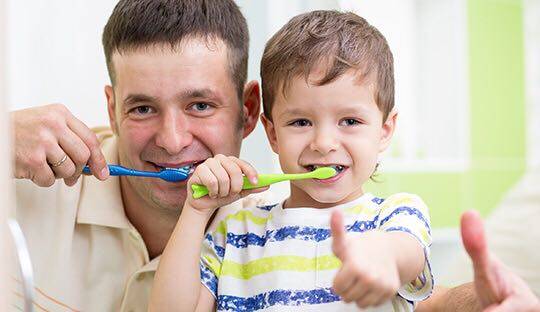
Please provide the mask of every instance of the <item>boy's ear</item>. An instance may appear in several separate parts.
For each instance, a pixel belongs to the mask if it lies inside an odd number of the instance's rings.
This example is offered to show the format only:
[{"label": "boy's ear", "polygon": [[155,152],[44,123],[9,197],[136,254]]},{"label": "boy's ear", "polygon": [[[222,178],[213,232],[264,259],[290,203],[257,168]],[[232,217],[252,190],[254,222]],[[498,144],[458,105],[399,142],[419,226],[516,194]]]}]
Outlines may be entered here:
[{"label": "boy's ear", "polygon": [[264,126],[267,137],[273,151],[277,154],[279,154],[276,136],[275,128],[272,121],[270,121],[264,114],[260,114],[260,119],[261,121]]},{"label": "boy's ear", "polygon": [[107,107],[109,118],[110,127],[115,135],[118,135],[118,131],[116,118],[115,111],[115,100],[113,87],[110,85],[106,85],[104,89],[107,101]]},{"label": "boy's ear", "polygon": [[396,126],[397,117],[398,113],[397,110],[393,109],[388,115],[386,121],[383,123],[382,128],[379,152],[383,152],[389,145],[393,136],[394,131]]},{"label": "boy's ear", "polygon": [[242,107],[243,111],[242,115],[243,121],[243,138],[245,138],[255,129],[260,111],[260,89],[259,85],[257,81],[254,80],[249,82],[245,86],[243,96],[243,105]]}]

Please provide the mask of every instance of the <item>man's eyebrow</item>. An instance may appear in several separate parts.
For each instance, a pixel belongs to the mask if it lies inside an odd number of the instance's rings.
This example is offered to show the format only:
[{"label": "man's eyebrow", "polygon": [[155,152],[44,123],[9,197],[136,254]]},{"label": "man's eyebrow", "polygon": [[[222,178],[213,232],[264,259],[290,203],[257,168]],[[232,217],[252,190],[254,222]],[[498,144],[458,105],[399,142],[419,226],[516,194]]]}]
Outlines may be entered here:
[{"label": "man's eyebrow", "polygon": [[191,89],[183,91],[179,93],[178,97],[182,99],[197,98],[219,98],[219,94],[208,88],[202,88],[198,89]]},{"label": "man's eyebrow", "polygon": [[151,102],[152,103],[157,102],[157,99],[158,98],[143,94],[129,94],[124,100],[124,104],[126,105],[130,105],[142,102],[147,102],[147,103]]}]

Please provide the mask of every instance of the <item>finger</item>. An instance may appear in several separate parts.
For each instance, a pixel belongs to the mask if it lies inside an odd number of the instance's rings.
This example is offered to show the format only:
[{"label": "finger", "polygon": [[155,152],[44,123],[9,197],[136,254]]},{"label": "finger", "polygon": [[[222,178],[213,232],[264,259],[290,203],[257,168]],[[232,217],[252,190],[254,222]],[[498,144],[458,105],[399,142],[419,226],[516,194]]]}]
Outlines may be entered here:
[{"label": "finger", "polygon": [[56,145],[57,146],[52,146],[47,149],[46,154],[47,163],[48,163],[51,169],[54,174],[55,178],[65,178],[74,175],[75,171],[75,166],[71,159],[66,153],[60,146]]},{"label": "finger", "polygon": [[208,190],[208,196],[211,198],[216,198],[218,191],[218,180],[217,178],[210,169],[207,164],[208,160],[202,164],[198,166],[192,177],[191,182],[194,183],[204,185]]},{"label": "finger", "polygon": [[489,257],[485,235],[482,221],[478,212],[474,211],[465,211],[461,218],[461,233],[463,244],[473,263],[475,273],[485,274],[487,272],[489,261]]},{"label": "finger", "polygon": [[43,187],[47,187],[52,186],[55,182],[55,177],[54,173],[50,167],[47,163],[45,156],[43,154],[43,160],[39,166],[33,171],[31,173],[30,179],[37,185]]},{"label": "finger", "polygon": [[342,266],[334,278],[332,288],[335,293],[340,296],[344,294],[352,287],[353,287],[356,282],[356,275],[354,274],[349,266]]},{"label": "finger", "polygon": [[381,290],[377,291],[373,289],[367,291],[364,295],[356,300],[356,305],[361,308],[365,308],[374,306],[378,306],[382,304],[386,301],[390,299],[396,295],[394,294],[389,291],[383,291]]},{"label": "finger", "polygon": [[332,251],[343,263],[346,259],[346,233],[342,214],[340,210],[335,210],[332,212],[330,225],[331,229],[332,241]]},{"label": "finger", "polygon": [[258,182],[258,175],[257,171],[252,165],[247,162],[232,156],[228,157],[230,159],[236,163],[241,169],[243,173],[253,185],[257,184]]},{"label": "finger", "polygon": [[76,181],[81,174],[84,166],[88,163],[90,156],[90,151],[83,141],[74,133],[69,130],[59,139],[59,144],[73,162],[75,166],[75,171],[70,180],[74,180]]},{"label": "finger", "polygon": [[[379,287],[375,287],[375,281],[373,278],[366,276],[360,276],[356,274],[356,278],[354,284],[345,291],[342,296],[348,302],[356,301],[365,297],[370,292],[375,290],[380,291]],[[354,272],[350,274],[353,275]]]},{"label": "finger", "polygon": [[217,179],[218,183],[217,195],[220,197],[227,197],[230,192],[230,179],[229,175],[221,163],[221,162],[214,158],[211,158],[206,161],[208,167]]},{"label": "finger", "polygon": [[228,159],[223,159],[221,163],[223,167],[227,173],[230,179],[230,194],[238,194],[241,192],[243,185],[243,176],[241,168],[233,161],[227,158]]},{"label": "finger", "polygon": [[76,118],[71,115],[67,117],[67,122],[68,126],[84,143],[88,148],[90,152],[90,157],[88,161],[88,165],[91,171],[95,177],[101,180],[105,180],[109,176],[109,172],[105,158],[101,150],[99,142],[95,133],[92,132],[86,125]]}]

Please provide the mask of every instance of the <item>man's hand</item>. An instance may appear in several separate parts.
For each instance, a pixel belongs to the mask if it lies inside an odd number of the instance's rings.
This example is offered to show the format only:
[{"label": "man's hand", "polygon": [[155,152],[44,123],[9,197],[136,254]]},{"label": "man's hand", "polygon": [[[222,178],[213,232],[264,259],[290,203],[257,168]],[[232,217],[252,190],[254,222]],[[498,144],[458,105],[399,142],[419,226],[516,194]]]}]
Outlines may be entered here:
[{"label": "man's hand", "polygon": [[39,186],[47,187],[53,185],[56,178],[63,178],[66,184],[70,186],[75,184],[82,172],[83,167],[88,164],[96,177],[102,180],[106,179],[109,174],[105,159],[101,151],[96,135],[84,124],[72,115],[66,107],[60,104],[55,104],[11,112],[11,119],[14,131],[13,148],[15,159],[14,177],[22,179],[29,179]]},{"label": "man's hand", "polygon": [[333,253],[341,260],[342,265],[334,280],[333,287],[334,292],[346,302],[355,302],[358,307],[363,308],[379,305],[394,297],[400,286],[400,279],[396,260],[384,238],[385,233],[377,231],[370,231],[363,233],[361,237],[348,237],[344,227],[343,217],[340,211],[334,211],[331,218],[331,230],[333,239],[332,246]]},{"label": "man's hand", "polygon": [[467,211],[462,215],[461,222],[461,233],[463,243],[473,263],[474,273],[474,282],[478,300],[484,311],[496,312],[525,311],[540,311],[540,301],[532,292],[525,282],[506,267],[494,256],[489,253],[486,240],[482,221],[478,213],[474,211]]}]

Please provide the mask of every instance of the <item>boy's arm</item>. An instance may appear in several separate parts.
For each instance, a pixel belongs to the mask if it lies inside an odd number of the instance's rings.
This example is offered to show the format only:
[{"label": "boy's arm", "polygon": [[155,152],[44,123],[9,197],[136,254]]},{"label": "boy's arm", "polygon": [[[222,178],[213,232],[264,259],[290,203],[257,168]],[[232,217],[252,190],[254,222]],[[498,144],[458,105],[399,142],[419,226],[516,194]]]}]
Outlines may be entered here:
[{"label": "boy's arm", "polygon": [[156,273],[150,301],[150,311],[170,311],[172,306],[184,311],[211,311],[214,305],[214,298],[201,283],[200,272],[200,263],[201,247],[209,215],[197,211],[186,203],[173,233],[160,260],[159,267]]}]

